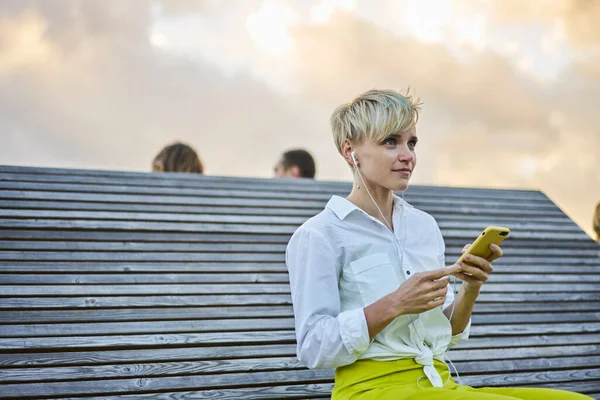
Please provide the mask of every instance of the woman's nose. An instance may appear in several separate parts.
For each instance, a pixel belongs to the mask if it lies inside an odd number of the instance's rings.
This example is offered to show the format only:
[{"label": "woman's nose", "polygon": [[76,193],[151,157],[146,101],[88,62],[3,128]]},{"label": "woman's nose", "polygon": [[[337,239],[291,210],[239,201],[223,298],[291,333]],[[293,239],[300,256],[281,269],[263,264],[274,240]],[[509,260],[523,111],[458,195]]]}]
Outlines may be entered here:
[{"label": "woman's nose", "polygon": [[414,155],[412,151],[407,147],[409,146],[402,146],[399,153],[399,160],[401,161],[408,162],[412,162],[414,159]]}]

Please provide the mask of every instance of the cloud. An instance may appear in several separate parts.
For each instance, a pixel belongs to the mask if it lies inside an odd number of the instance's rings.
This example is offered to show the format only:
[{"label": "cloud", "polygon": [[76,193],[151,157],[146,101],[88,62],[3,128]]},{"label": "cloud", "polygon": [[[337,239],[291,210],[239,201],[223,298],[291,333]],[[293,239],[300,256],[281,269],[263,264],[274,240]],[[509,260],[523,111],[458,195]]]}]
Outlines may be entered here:
[{"label": "cloud", "polygon": [[[593,59],[600,38],[592,17],[598,11],[593,2],[559,1],[537,11],[521,2],[499,2],[486,18],[490,27],[539,21],[556,28],[559,41],[561,29],[572,51],[585,53],[551,80],[537,81],[521,71],[510,55],[498,52],[487,41],[476,48],[467,47],[458,53],[441,42],[424,43],[408,35],[399,35],[372,21],[383,20],[394,26],[393,1],[365,11],[361,4],[329,10],[326,18],[311,19],[310,9],[319,1],[304,3],[270,0],[299,15],[285,26],[292,45],[276,56],[264,52],[246,28],[247,17],[261,10],[261,0],[225,5],[214,1],[166,1],[157,18],[157,2],[145,1],[7,0],[0,7],[0,129],[0,157],[4,163],[73,167],[149,170],[152,157],[171,140],[183,140],[197,148],[210,174],[268,176],[281,151],[293,147],[306,147],[316,155],[319,179],[351,179],[348,169],[335,150],[327,122],[333,107],[372,87],[402,88],[411,85],[426,103],[419,129],[421,138],[416,183],[452,185],[541,188],[589,231],[592,206],[600,197],[600,178],[597,166],[599,116],[594,107],[600,100],[600,71]],[[153,47],[152,34],[164,34],[162,43],[171,45],[169,34],[179,35],[178,47]],[[546,49],[551,49],[554,42],[546,40]],[[474,2],[465,0],[456,2],[468,5]]]}]

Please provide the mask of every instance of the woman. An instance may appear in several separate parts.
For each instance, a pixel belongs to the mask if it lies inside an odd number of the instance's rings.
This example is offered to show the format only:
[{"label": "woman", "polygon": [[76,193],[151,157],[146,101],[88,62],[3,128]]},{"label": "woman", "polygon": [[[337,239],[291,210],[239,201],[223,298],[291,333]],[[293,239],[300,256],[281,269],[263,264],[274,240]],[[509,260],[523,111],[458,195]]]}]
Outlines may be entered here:
[{"label": "woman", "polygon": [[[491,262],[502,256],[501,248],[492,244],[490,259],[469,256],[464,264],[445,267],[444,242],[436,221],[429,215],[411,206],[392,192],[406,190],[416,164],[416,125],[420,108],[418,99],[389,90],[372,90],[357,97],[352,103],[340,106],[331,117],[334,140],[339,152],[355,172],[355,184],[347,198],[333,196],[323,211],[303,224],[290,239],[286,254],[294,308],[298,358],[310,368],[336,368],[332,400],[353,399],[545,399],[589,399],[580,394],[548,389],[473,388],[455,383],[444,360],[446,351],[468,337],[473,306],[481,287],[492,271]],[[448,290],[451,275],[464,281],[455,299],[453,290]]]}]

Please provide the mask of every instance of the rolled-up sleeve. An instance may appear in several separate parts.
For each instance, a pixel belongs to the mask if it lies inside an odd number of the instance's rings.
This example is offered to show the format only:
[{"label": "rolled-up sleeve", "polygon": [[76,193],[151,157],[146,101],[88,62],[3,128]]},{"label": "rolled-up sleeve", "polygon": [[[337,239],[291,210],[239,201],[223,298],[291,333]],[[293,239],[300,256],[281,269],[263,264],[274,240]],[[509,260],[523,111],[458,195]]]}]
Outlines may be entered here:
[{"label": "rolled-up sleeve", "polygon": [[[440,267],[446,267],[445,254],[445,245],[443,236],[436,222],[436,228],[438,239],[438,262]],[[449,344],[448,348],[452,348],[461,342],[467,340],[469,336],[470,332],[471,322],[471,317],[469,320],[465,328],[462,332],[452,336]],[[454,288],[454,283],[457,277],[451,277],[451,281],[448,285],[446,299],[442,308],[445,311],[449,307],[451,307],[454,301],[455,297]],[[460,287],[459,285],[456,286]]]},{"label": "rolled-up sleeve", "polygon": [[352,363],[369,347],[370,342],[365,315],[362,308],[341,312],[338,282],[341,267],[334,249],[324,235],[317,231],[302,227],[293,234],[286,251],[286,262],[289,273],[294,314],[297,345],[297,354],[300,361],[309,368],[334,368]]}]

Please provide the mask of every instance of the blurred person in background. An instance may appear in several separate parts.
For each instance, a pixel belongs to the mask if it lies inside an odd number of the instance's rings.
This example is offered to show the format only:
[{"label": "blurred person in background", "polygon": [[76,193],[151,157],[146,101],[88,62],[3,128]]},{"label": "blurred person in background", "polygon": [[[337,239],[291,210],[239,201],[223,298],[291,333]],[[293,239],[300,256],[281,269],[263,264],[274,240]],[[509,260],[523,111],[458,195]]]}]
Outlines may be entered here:
[{"label": "blurred person in background", "polygon": [[596,205],[596,207],[593,219],[593,228],[595,232],[596,236],[596,241],[600,243],[600,202]]},{"label": "blurred person in background", "polygon": [[305,178],[314,179],[316,171],[314,159],[308,151],[301,149],[293,149],[295,150],[290,150],[284,153],[274,169],[275,176],[278,178]]},{"label": "blurred person in background", "polygon": [[203,174],[204,170],[203,165],[194,149],[187,145],[179,142],[177,142],[163,148],[154,159],[152,163],[152,172],[171,172],[194,173]]}]

